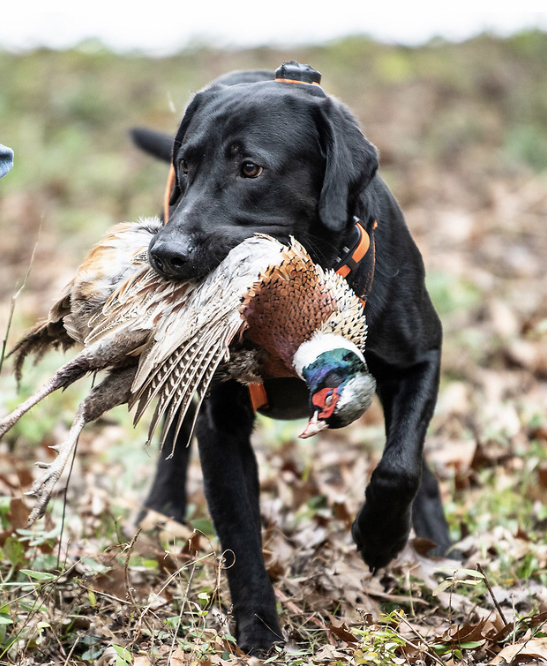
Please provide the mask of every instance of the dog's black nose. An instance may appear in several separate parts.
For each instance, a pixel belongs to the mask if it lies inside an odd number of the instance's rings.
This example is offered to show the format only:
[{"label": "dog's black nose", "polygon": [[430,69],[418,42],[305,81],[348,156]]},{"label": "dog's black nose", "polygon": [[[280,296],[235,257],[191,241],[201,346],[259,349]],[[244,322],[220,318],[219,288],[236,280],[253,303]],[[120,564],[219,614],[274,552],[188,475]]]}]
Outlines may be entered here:
[{"label": "dog's black nose", "polygon": [[166,242],[157,239],[157,242],[151,242],[149,249],[149,260],[152,267],[159,273],[166,278],[171,279],[183,279],[189,277],[190,261],[190,247],[188,243]]}]

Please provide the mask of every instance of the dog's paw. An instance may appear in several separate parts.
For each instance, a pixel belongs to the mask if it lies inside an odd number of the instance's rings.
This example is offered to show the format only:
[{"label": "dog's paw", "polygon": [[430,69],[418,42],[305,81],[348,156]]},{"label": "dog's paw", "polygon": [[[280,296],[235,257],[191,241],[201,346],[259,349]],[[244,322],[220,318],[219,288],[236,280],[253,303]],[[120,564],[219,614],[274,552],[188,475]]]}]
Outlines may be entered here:
[{"label": "dog's paw", "polygon": [[275,644],[279,644],[283,643],[282,633],[277,618],[272,628],[255,616],[252,621],[245,623],[241,623],[238,628],[237,637],[238,646],[246,653],[256,657],[263,658],[269,654]]},{"label": "dog's paw", "polygon": [[367,505],[365,504],[356,518],[352,526],[352,536],[363,559],[373,573],[383,567],[388,565],[391,560],[395,558],[404,547],[407,541],[411,526],[410,511],[406,512],[395,520],[383,523],[378,516],[367,510]]}]

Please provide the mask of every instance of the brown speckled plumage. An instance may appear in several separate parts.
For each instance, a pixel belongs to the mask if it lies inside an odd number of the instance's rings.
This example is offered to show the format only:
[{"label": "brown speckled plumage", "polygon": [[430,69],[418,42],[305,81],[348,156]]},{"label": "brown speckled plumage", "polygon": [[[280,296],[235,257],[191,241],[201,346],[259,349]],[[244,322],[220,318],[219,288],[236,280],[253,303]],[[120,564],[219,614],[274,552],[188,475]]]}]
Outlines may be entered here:
[{"label": "brown speckled plumage", "polygon": [[[338,334],[352,341],[358,347],[364,350],[367,329],[362,305],[343,278],[332,271],[325,271],[319,266],[314,264],[308,254],[300,244],[293,240],[290,248],[281,248],[281,263],[277,266],[271,266],[260,274],[258,281],[249,289],[242,302],[241,313],[249,328],[246,337],[270,353],[270,362],[281,361],[287,374],[297,376],[293,366],[293,357],[299,346],[319,331]],[[271,374],[276,377],[275,369]]]}]

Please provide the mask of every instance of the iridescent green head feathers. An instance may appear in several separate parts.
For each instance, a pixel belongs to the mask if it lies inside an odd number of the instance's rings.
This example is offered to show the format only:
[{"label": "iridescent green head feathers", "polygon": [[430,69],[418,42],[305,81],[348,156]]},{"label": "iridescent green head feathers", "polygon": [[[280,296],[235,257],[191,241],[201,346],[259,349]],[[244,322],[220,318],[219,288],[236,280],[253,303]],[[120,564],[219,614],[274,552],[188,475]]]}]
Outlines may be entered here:
[{"label": "iridescent green head feathers", "polygon": [[317,333],[311,339],[300,346],[294,357],[294,367],[298,374],[307,384],[310,391],[310,411],[312,416],[308,425],[300,437],[307,438],[327,427],[340,428],[349,424],[361,416],[370,405],[376,386],[375,380],[369,372],[363,355],[356,345],[342,336],[330,333]]}]

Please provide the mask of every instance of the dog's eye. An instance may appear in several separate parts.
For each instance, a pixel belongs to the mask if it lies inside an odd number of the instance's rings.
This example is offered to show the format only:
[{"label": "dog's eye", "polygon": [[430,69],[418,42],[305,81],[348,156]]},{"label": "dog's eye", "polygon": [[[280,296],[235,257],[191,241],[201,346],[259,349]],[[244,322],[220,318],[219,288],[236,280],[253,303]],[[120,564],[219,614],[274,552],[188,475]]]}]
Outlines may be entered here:
[{"label": "dog's eye", "polygon": [[249,178],[256,178],[262,174],[264,168],[250,161],[247,161],[242,164],[240,171],[242,177]]},{"label": "dog's eye", "polygon": [[183,158],[180,162],[180,166],[181,170],[184,174],[187,174],[189,170],[188,164],[186,160],[184,159]]}]

